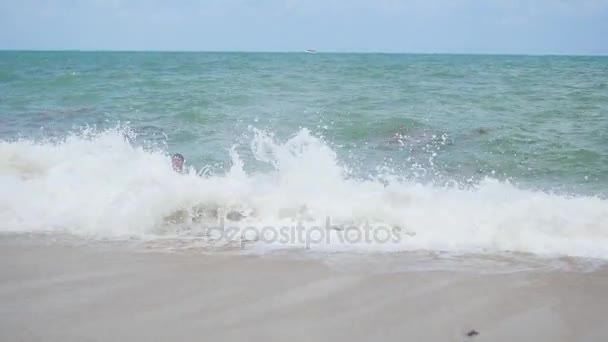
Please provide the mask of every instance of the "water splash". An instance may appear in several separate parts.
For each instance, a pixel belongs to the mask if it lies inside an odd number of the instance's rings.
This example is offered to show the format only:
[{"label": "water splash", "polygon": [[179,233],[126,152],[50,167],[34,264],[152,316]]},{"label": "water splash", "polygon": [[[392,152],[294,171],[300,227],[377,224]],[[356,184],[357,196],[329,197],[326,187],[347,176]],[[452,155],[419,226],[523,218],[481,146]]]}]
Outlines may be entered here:
[{"label": "water splash", "polygon": [[[99,132],[89,128],[59,140],[38,142],[26,140],[0,141],[0,228],[1,232],[64,232],[96,238],[118,238],[131,237],[157,239],[176,234],[183,238],[196,238],[202,227],[227,222],[236,227],[291,227],[300,224],[305,231],[321,232],[331,219],[326,235],[337,238],[345,232],[362,231],[368,227],[384,227],[399,238],[385,242],[376,241],[351,243],[334,239],[306,247],[331,250],[405,251],[422,250],[467,253],[497,253],[508,251],[545,255],[608,258],[608,201],[593,197],[560,195],[521,189],[509,183],[488,178],[473,187],[440,186],[405,180],[389,168],[382,169],[380,177],[356,178],[338,159],[336,152],[322,139],[303,128],[285,141],[279,141],[270,133],[254,129],[249,148],[256,162],[269,165],[269,172],[246,172],[247,161],[242,159],[236,146],[228,151],[233,165],[225,173],[199,177],[192,167],[185,176],[172,171],[168,155],[162,150],[146,149],[132,145],[133,133],[128,129],[114,129]],[[304,247],[301,241],[262,241],[258,238],[246,240],[260,249]]]}]

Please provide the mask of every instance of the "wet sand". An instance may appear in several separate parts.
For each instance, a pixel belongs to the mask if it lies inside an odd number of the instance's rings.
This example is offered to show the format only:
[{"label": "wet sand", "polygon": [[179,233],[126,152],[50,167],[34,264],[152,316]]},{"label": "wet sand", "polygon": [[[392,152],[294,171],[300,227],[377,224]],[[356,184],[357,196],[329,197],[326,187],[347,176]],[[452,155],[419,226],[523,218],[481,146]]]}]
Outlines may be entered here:
[{"label": "wet sand", "polygon": [[[99,248],[42,242],[22,243],[17,239],[0,238],[0,341],[373,341],[608,341],[608,295],[608,271],[604,268],[592,272],[534,271],[503,273],[483,273],[467,271],[383,271],[363,265],[342,268],[318,259],[301,259],[277,255],[251,256],[216,254],[142,252],[123,248]],[[478,335],[466,336],[473,329]]]}]

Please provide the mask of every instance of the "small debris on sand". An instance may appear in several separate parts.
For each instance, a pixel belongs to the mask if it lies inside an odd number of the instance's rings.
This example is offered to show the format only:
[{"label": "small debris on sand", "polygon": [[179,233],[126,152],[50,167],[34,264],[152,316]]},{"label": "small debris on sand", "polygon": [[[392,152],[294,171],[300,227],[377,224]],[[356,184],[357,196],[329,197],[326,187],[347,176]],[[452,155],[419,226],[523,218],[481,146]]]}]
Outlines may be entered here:
[{"label": "small debris on sand", "polygon": [[479,335],[479,334],[476,330],[472,330],[468,332],[467,335],[469,337],[471,337]]}]

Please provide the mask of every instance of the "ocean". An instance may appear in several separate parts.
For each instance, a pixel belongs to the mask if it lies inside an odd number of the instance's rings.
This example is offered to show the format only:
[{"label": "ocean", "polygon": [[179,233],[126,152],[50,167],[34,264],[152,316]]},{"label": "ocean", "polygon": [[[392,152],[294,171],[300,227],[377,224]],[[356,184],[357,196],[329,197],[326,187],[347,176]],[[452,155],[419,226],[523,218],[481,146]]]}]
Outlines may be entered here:
[{"label": "ocean", "polygon": [[[522,254],[550,258],[570,257],[608,260],[608,57],[378,54],[107,52],[34,52],[2,51],[0,55],[0,234],[39,234],[88,240],[143,241],[165,246],[207,249],[227,246],[264,253],[281,249],[374,253],[410,252],[488,255]],[[172,171],[170,154],[184,154],[188,172],[181,174]]]}]

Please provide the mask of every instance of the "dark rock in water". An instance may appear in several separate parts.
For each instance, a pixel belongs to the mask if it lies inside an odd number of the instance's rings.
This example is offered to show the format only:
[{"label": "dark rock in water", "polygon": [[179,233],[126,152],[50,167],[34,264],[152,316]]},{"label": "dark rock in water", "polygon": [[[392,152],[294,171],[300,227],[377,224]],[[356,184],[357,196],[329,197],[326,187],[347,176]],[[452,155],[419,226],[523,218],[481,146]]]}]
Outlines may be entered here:
[{"label": "dark rock in water", "polygon": [[467,335],[469,337],[471,337],[479,335],[479,334],[476,330],[472,330],[468,332]]},{"label": "dark rock in water", "polygon": [[201,206],[194,207],[192,210],[193,215],[192,218],[193,222],[200,222],[206,219],[216,219],[218,216],[218,209],[213,207],[206,207],[201,205]]},{"label": "dark rock in water", "polygon": [[488,134],[490,131],[490,129],[486,128],[479,128],[476,130],[478,134],[482,135],[484,134]]},{"label": "dark rock in water", "polygon": [[185,223],[187,220],[189,216],[188,211],[184,210],[177,210],[170,215],[164,218],[165,221],[172,224],[178,224]]},{"label": "dark rock in water", "polygon": [[239,212],[237,211],[230,211],[226,216],[227,219],[233,221],[238,221],[242,220],[245,216]]}]

